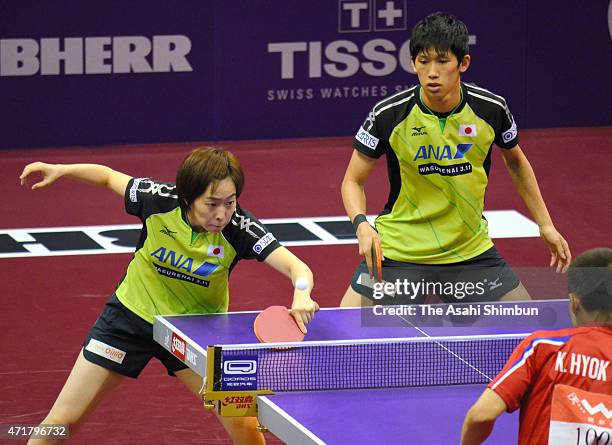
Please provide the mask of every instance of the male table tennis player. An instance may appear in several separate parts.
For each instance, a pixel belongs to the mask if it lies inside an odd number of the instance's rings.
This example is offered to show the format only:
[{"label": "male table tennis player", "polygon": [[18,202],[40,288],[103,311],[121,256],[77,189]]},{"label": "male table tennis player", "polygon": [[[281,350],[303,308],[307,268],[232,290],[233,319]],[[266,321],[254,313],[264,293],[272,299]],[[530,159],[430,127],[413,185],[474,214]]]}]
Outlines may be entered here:
[{"label": "male table tennis player", "polygon": [[462,430],[462,445],[480,444],[488,437],[498,416],[506,411],[511,412],[520,407],[519,445],[529,445],[548,444],[549,428],[553,388],[559,384],[600,394],[612,395],[612,336],[612,248],[598,248],[583,253],[571,264],[568,274],[569,308],[574,327],[553,331],[536,331],[519,344],[502,370],[467,413]]},{"label": "male table tennis player", "polygon": [[[426,17],[415,26],[410,41],[411,62],[420,84],[385,99],[374,106],[353,140],[353,153],[342,184],[342,196],[345,209],[355,228],[359,243],[359,253],[367,257],[374,239],[380,239],[384,257],[383,278],[386,282],[408,281],[412,282],[487,283],[483,293],[475,292],[460,301],[486,301],[530,298],[519,279],[496,250],[488,234],[487,222],[482,215],[493,144],[499,145],[506,166],[519,193],[539,227],[541,237],[551,251],[551,264],[564,272],[572,259],[568,244],[555,227],[542,198],[532,167],[520,147],[517,127],[504,98],[489,91],[460,81],[470,64],[467,28],[463,22],[448,14],[436,13]],[[375,229],[367,223],[365,185],[377,161],[386,155],[390,187],[389,197],[384,209],[376,220]],[[365,262],[359,265],[342,300],[342,306],[370,305],[374,289],[359,279],[368,273]],[[422,303],[427,294],[401,295],[397,292],[389,304]],[[459,301],[455,286],[447,286],[450,292],[437,296],[450,303]]]}]

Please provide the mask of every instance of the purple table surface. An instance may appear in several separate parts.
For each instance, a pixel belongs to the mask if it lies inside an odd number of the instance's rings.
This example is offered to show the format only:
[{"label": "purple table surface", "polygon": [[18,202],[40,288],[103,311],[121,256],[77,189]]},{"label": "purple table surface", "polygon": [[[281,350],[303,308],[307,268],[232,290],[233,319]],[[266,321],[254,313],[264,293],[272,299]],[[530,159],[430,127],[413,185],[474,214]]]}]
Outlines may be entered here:
[{"label": "purple table surface", "polygon": [[[259,421],[280,438],[292,444],[367,444],[391,442],[400,443],[459,443],[461,427],[465,414],[484,389],[484,385],[459,385],[449,386],[308,392],[279,392],[272,396],[259,398]],[[371,310],[330,308],[319,311],[309,326],[305,341],[334,341],[433,336],[438,337],[452,337],[470,335],[526,334],[539,329],[552,330],[571,326],[567,300],[549,300],[521,303],[505,303],[503,307],[538,308],[537,314],[530,316],[460,316],[451,317],[372,316]],[[161,317],[161,321],[193,347],[205,350],[206,346],[258,343],[253,331],[253,322],[259,311],[221,314],[173,316]],[[516,444],[518,418],[516,414],[504,415],[498,420],[491,439],[486,443],[503,444]],[[496,307],[502,307],[497,303],[489,303]]]},{"label": "purple table surface", "polygon": [[[395,389],[347,391],[331,391],[296,393],[279,393],[269,397],[260,397],[260,422],[292,444],[348,444],[353,445],[370,444],[459,444],[462,424],[467,411],[483,391],[484,385],[462,385],[458,386],[422,387]],[[501,445],[517,444],[518,422],[518,412],[502,415],[497,421],[492,434],[486,443]],[[273,406],[268,406],[268,401],[272,402]],[[282,416],[283,422],[278,421]]]},{"label": "purple table surface", "polygon": [[[374,316],[369,310],[360,308],[342,309],[335,308],[323,309],[316,313],[313,321],[307,325],[308,332],[304,341],[330,341],[370,339],[419,337],[425,334],[436,337],[474,335],[522,334],[539,329],[557,329],[571,326],[567,300],[549,300],[520,303],[521,308],[536,308],[539,314],[531,316],[459,316],[451,317],[455,323],[447,317],[430,316],[425,319],[421,317]],[[253,323],[259,311],[218,314],[171,316],[164,317],[183,337],[200,346],[259,343],[253,332]],[[503,307],[513,307],[518,303],[506,303]]]}]

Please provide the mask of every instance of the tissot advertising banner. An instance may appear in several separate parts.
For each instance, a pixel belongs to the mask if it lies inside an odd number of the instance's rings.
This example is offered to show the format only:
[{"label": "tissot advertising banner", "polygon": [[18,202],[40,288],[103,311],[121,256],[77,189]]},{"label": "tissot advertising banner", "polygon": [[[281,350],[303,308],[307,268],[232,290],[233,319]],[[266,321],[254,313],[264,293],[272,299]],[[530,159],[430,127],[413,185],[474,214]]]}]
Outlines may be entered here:
[{"label": "tissot advertising banner", "polygon": [[408,44],[409,32],[419,19],[436,10],[452,12],[469,25],[472,63],[464,78],[505,97],[520,128],[612,124],[609,81],[612,76],[612,12],[610,0],[591,0],[587,2],[499,2],[448,0],[418,2],[411,0],[237,0],[165,2],[157,1],[67,1],[51,3],[5,0],[0,5],[0,88],[2,147],[41,146],[329,136],[354,134],[373,104],[417,82],[411,70]]}]

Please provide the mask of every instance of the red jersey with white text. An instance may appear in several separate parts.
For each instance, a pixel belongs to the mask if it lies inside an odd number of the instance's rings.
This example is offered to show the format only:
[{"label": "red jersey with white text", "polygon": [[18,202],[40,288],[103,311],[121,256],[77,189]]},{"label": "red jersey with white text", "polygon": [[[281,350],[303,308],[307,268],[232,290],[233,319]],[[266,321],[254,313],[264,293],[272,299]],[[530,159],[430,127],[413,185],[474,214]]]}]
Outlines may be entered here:
[{"label": "red jersey with white text", "polygon": [[612,371],[610,364],[612,357],[612,327],[591,325],[552,331],[536,331],[521,342],[513,352],[503,369],[488,387],[497,393],[506,403],[509,413],[520,407],[519,445],[548,444],[548,438],[552,393],[555,385],[562,384],[592,392],[612,395]]}]

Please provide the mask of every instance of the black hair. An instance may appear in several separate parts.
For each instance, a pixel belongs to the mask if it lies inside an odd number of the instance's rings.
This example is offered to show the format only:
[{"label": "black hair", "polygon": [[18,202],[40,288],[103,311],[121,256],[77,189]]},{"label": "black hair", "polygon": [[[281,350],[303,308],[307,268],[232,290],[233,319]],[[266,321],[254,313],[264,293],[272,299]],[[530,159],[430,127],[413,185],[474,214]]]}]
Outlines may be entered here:
[{"label": "black hair", "polygon": [[208,189],[209,185],[213,185],[213,191],[217,182],[226,178],[231,178],[236,188],[236,197],[240,197],[244,184],[244,174],[240,163],[236,157],[231,153],[220,148],[210,147],[200,147],[193,150],[185,159],[178,170],[176,179],[177,193],[181,208],[186,211],[190,208],[194,201]]},{"label": "black hair", "polygon": [[462,61],[465,55],[469,54],[468,37],[468,31],[466,25],[452,15],[438,12],[429,15],[417,23],[413,29],[409,46],[413,62],[421,52],[433,49],[439,54],[443,54],[449,51],[455,55],[459,63]]},{"label": "black hair", "polygon": [[569,292],[575,295],[580,301],[582,306],[589,312],[597,310],[612,311],[612,249],[608,248],[596,248],[585,252],[578,256],[572,263],[568,271],[568,286]]}]

